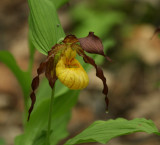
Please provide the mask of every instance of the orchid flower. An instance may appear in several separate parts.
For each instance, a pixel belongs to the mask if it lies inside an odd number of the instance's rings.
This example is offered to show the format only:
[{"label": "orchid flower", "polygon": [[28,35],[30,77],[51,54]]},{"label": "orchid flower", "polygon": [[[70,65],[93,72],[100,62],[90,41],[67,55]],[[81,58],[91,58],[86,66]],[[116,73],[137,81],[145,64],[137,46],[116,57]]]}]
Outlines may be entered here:
[{"label": "orchid flower", "polygon": [[54,45],[52,48],[48,53],[47,59],[43,62],[42,62],[37,70],[37,76],[33,79],[31,87],[32,87],[32,92],[30,96],[30,97],[32,101],[31,106],[29,110],[29,114],[28,119],[29,120],[31,112],[32,112],[36,99],[35,90],[38,88],[39,84],[39,75],[45,72],[45,75],[49,82],[51,88],[53,89],[54,86],[57,79],[58,79],[62,82],[61,83],[68,87],[70,89],[75,90],[79,90],[83,89],[87,86],[89,81],[88,76],[86,72],[81,65],[77,59],[75,58],[77,54],[82,57],[85,62],[90,64],[95,67],[96,71],[96,76],[102,80],[104,88],[103,89],[103,93],[105,96],[106,108],[108,111],[108,105],[109,101],[107,96],[108,92],[108,88],[106,83],[106,79],[101,68],[97,66],[94,60],[90,57],[85,54],[85,51],[89,53],[98,54],[102,55],[103,56],[108,60],[110,61],[110,58],[104,54],[103,50],[103,46],[101,41],[99,37],[95,36],[93,32],[89,32],[89,36],[82,38],[77,38],[73,35],[69,35],[65,37],[63,41],[59,44]]}]

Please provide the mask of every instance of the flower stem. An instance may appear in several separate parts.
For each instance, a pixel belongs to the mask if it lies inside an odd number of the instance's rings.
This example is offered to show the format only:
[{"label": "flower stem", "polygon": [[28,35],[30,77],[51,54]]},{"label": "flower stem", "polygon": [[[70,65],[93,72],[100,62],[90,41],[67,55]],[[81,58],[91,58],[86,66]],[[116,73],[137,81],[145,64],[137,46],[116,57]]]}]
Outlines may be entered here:
[{"label": "flower stem", "polygon": [[55,85],[52,90],[51,98],[50,105],[49,114],[48,123],[48,127],[46,141],[46,145],[50,145],[50,138],[51,128],[52,118],[52,114],[54,99],[54,97]]}]

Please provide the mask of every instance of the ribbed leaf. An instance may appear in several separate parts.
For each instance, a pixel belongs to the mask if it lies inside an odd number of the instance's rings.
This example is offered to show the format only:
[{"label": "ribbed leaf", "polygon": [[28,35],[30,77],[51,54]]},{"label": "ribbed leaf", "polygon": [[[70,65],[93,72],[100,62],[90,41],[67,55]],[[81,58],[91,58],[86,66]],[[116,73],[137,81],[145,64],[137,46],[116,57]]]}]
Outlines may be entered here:
[{"label": "ribbed leaf", "polygon": [[[70,118],[70,112],[69,112],[65,114],[60,117],[53,120],[54,122],[52,124],[52,129],[50,133],[50,145],[56,145],[59,141],[60,140],[64,138],[68,135],[67,128],[68,127],[66,127]],[[36,137],[33,142],[32,145],[44,145],[46,140],[47,132],[47,130],[42,130]]]},{"label": "ribbed leaf", "polygon": [[150,134],[153,133],[160,135],[160,133],[153,122],[150,120],[143,119],[138,119],[130,120],[130,121],[120,118],[119,119],[106,121],[97,121],[90,126],[82,132],[76,136],[65,143],[65,145],[71,145],[83,143],[90,142],[98,142],[104,144],[106,143],[113,138],[117,137],[118,136],[129,134],[137,132],[145,132]]},{"label": "ribbed leaf", "polygon": [[[47,129],[48,119],[49,108],[50,100],[50,96],[48,96],[48,92],[50,91],[50,87],[46,86],[44,86],[45,94],[47,94],[42,97],[46,97],[45,100],[42,101],[38,103],[38,105],[34,108],[33,112],[29,121],[26,125],[24,134],[16,138],[15,143],[17,145],[21,145],[23,142],[23,145],[33,145],[33,142],[39,142],[39,139],[40,139],[41,142],[45,142],[45,134],[41,134],[41,133]],[[51,140],[54,140],[54,141],[51,141],[51,143],[51,145],[53,145],[61,139],[66,136],[66,126],[68,122],[70,117],[65,115],[66,114],[68,114],[76,102],[78,97],[78,91],[67,91],[67,92],[62,94],[58,97],[55,98],[55,101],[53,106],[52,121],[53,122],[52,124],[53,126],[51,127],[54,132],[53,135],[51,133]],[[60,123],[61,121],[62,128],[57,127],[61,125],[56,125],[55,127],[55,124]],[[62,134],[63,130],[65,134]],[[42,135],[42,139],[39,138]],[[59,118],[63,118],[62,120]],[[58,138],[56,137],[54,136],[58,136]],[[36,97],[39,98],[39,96]],[[61,134],[58,133],[61,132]],[[55,140],[54,139],[54,138],[56,138]]]},{"label": "ribbed leaf", "polygon": [[29,0],[28,3],[29,3],[30,13],[29,22],[29,26],[31,30],[32,34],[31,38],[35,47],[42,53],[46,55],[47,55],[47,52],[56,44],[59,39],[65,36],[64,32],[62,28],[59,20],[58,17],[54,3],[49,0]]}]

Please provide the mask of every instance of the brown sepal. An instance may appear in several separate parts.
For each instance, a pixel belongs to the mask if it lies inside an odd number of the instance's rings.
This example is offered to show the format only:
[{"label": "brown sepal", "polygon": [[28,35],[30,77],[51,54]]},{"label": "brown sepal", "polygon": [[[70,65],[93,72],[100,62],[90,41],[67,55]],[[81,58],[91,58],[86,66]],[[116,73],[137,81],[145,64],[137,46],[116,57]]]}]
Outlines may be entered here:
[{"label": "brown sepal", "polygon": [[98,54],[102,55],[103,56],[109,61],[111,61],[111,59],[107,56],[105,55],[103,49],[104,49],[103,46],[102,42],[99,37],[98,38],[95,34],[94,36],[94,32],[89,32],[88,36],[83,38],[80,38],[78,39],[83,50],[84,50],[89,53]]},{"label": "brown sepal", "polygon": [[52,50],[48,51],[48,59],[51,55],[55,54],[58,49],[55,49],[60,46],[62,46],[60,44],[56,44],[50,49]]},{"label": "brown sepal", "polygon": [[74,43],[78,42],[78,39],[73,35],[70,35],[66,36],[62,42],[65,43]]},{"label": "brown sepal", "polygon": [[28,121],[29,121],[31,112],[32,112],[36,99],[35,90],[38,88],[39,84],[39,78],[40,74],[41,74],[45,71],[46,67],[46,62],[42,62],[37,70],[37,75],[32,81],[31,88],[32,86],[32,93],[30,95],[31,101],[31,105],[28,112],[29,113],[28,117]]},{"label": "brown sepal", "polygon": [[86,55],[82,49],[78,49],[77,53],[81,56],[82,56],[85,62],[90,64],[95,67],[96,71],[96,76],[102,80],[104,88],[103,87],[103,91],[102,91],[105,96],[106,110],[107,112],[108,110],[109,100],[107,96],[108,94],[108,87],[106,83],[106,79],[101,68],[97,66],[94,60],[90,57]]}]

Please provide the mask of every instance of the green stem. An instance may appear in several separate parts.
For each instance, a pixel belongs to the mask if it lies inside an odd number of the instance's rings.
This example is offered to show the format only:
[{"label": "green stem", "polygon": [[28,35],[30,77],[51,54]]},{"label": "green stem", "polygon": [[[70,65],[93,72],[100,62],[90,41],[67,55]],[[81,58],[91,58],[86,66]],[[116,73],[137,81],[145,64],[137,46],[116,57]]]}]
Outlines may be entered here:
[{"label": "green stem", "polygon": [[50,134],[51,130],[52,116],[52,112],[53,108],[52,110],[54,101],[54,97],[55,85],[52,90],[51,98],[50,105],[49,115],[48,124],[47,136],[46,141],[46,145],[50,145]]}]

